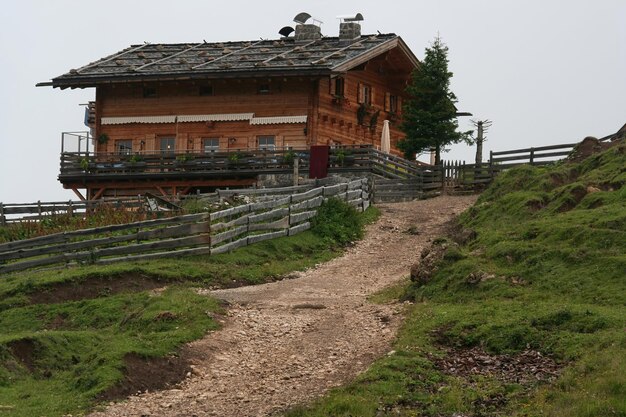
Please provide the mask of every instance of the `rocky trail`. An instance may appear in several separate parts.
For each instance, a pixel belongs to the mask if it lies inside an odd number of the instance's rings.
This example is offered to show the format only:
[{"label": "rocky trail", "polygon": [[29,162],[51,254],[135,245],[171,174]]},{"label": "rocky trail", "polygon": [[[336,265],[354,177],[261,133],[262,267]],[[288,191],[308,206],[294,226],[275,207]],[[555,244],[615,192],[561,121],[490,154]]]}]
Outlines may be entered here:
[{"label": "rocky trail", "polygon": [[455,197],[444,196],[428,200],[381,205],[382,216],[376,223],[368,226],[365,238],[340,257],[284,280],[270,284],[206,292],[230,303],[223,328],[189,345],[193,372],[174,389],[137,394],[123,402],[112,404],[91,416],[264,416],[278,413],[296,404],[305,403],[321,395],[329,389],[347,382],[363,371],[377,358],[388,352],[401,320],[401,305],[375,305],[367,301],[368,296],[406,277],[412,264],[418,260],[420,252],[432,239],[440,234],[445,223],[475,202],[474,196]]}]

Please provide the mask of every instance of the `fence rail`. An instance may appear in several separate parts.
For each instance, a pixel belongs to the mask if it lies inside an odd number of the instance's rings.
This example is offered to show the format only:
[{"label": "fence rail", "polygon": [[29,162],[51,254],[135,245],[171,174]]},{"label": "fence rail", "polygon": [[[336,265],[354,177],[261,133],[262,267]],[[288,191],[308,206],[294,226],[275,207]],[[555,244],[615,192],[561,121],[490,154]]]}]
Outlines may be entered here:
[{"label": "fence rail", "polygon": [[141,209],[145,203],[144,197],[139,196],[135,197],[104,198],[97,200],[79,201],[71,200],[65,201],[45,202],[39,201],[32,203],[4,203],[0,202],[0,227],[9,223],[26,220],[35,220],[39,221],[46,217],[58,215],[83,215],[88,212],[103,206],[108,206],[116,208],[137,209]]},{"label": "fence rail", "polygon": [[337,197],[362,210],[366,209],[370,202],[369,184],[367,178],[330,186],[318,187],[304,192],[278,196],[272,200],[256,202],[211,213],[195,214],[58,233],[40,237],[0,244],[0,273],[5,273],[62,264],[68,265],[83,264],[106,264],[115,262],[199,254],[218,254],[251,244],[278,237],[294,235],[310,228],[310,220],[317,214],[316,210],[326,198]]},{"label": "fence rail", "polygon": [[496,164],[508,166],[523,164],[538,165],[550,163],[569,155],[577,144],[572,142],[571,144],[565,144],[512,150],[504,151],[490,152],[490,164]]}]

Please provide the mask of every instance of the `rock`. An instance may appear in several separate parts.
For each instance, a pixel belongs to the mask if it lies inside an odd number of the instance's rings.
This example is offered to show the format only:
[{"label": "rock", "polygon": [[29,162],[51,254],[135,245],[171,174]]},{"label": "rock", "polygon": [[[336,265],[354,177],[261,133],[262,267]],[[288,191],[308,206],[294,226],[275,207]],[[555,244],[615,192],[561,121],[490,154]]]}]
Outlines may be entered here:
[{"label": "rock", "polygon": [[423,249],[420,256],[421,260],[412,266],[410,272],[410,279],[419,286],[425,285],[431,280],[432,276],[437,269],[439,263],[443,258],[445,252],[448,247],[447,243],[433,243],[430,247]]}]

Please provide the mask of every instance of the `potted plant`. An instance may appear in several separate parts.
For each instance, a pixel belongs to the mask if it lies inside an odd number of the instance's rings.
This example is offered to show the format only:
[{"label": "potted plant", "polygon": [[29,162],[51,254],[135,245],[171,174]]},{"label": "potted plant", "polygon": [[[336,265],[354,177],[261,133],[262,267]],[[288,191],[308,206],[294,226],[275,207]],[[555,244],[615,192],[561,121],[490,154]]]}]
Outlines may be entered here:
[{"label": "potted plant", "polygon": [[365,123],[365,118],[369,113],[368,109],[369,110],[368,106],[364,103],[361,103],[357,109],[357,121],[359,125],[364,125]]},{"label": "potted plant", "polygon": [[284,165],[291,166],[295,163],[294,162],[296,155],[292,150],[288,150],[283,156],[282,159],[282,164]]},{"label": "potted plant", "polygon": [[134,154],[128,159],[131,169],[137,169],[142,168],[146,166],[146,162],[144,162],[142,157],[140,156],[142,155]]},{"label": "potted plant", "polygon": [[238,150],[237,152],[231,153],[228,156],[228,167],[231,168],[237,167],[241,163],[241,159],[242,155]]},{"label": "potted plant", "polygon": [[335,153],[334,151],[334,158],[333,158],[337,165],[342,166],[349,166],[353,165],[355,160],[354,157],[350,151],[343,148],[339,148]]},{"label": "potted plant", "polygon": [[80,161],[80,165],[81,169],[85,172],[88,172],[89,170],[89,159],[87,158],[82,158]]},{"label": "potted plant", "polygon": [[378,110],[371,116],[369,126],[370,130],[374,131],[376,128],[378,119],[380,114],[380,110]]},{"label": "potted plant", "polygon": [[98,144],[102,145],[106,144],[109,140],[109,136],[105,133],[103,133],[99,135],[97,140]]},{"label": "potted plant", "polygon": [[183,154],[177,156],[175,162],[176,165],[182,167],[193,165],[194,156],[190,154]]}]

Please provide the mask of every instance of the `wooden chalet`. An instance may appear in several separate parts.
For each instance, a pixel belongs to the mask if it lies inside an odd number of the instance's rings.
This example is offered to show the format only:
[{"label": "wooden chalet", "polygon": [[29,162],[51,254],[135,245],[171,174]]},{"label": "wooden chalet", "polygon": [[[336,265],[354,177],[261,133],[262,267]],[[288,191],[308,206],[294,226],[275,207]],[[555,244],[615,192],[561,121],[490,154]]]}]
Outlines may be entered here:
[{"label": "wooden chalet", "polygon": [[[72,189],[82,198],[95,199],[106,196],[138,195],[148,192],[168,195],[225,186],[252,185],[259,174],[285,172],[281,162],[289,162],[313,145],[350,146],[379,148],[384,120],[390,120],[391,154],[401,155],[394,144],[404,136],[399,129],[403,95],[411,73],[420,63],[402,39],[394,34],[361,35],[359,22],[341,22],[339,37],[324,37],[316,24],[297,24],[294,35],[274,40],[175,44],[145,44],[135,45],[38,85],[65,88],[95,88],[95,100],[90,106],[90,135],[74,135],[79,139],[88,139],[77,149],[69,150],[70,133],[64,138],[59,179],[65,188]],[[264,169],[257,172],[251,164],[245,169],[235,163],[249,157],[260,158]]]}]

